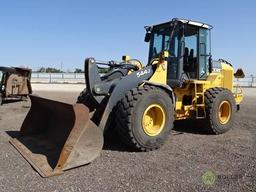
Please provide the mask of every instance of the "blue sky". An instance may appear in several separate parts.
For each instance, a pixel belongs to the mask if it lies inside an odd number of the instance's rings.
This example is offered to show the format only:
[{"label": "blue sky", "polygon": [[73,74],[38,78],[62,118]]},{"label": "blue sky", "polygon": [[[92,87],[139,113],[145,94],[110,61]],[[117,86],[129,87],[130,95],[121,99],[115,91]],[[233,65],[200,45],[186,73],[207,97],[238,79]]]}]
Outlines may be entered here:
[{"label": "blue sky", "polygon": [[144,43],[145,25],[149,25],[167,21],[175,17],[187,18],[208,23],[214,26],[212,33],[212,53],[214,59],[223,58],[231,62],[235,68],[242,67],[245,71],[247,75],[256,74],[256,10],[256,1],[251,0],[238,0],[234,1],[214,0],[209,1],[203,0],[185,0],[181,1],[163,0],[154,1],[148,0],[109,0],[103,1],[95,0],[93,1],[79,0],[0,0],[0,65],[9,66],[26,66],[36,69],[42,66],[48,67],[49,66],[58,68],[62,65],[64,70],[72,70],[75,68],[83,68],[83,62],[84,58],[92,56],[100,60],[120,60],[122,55],[127,54],[133,58],[137,58],[144,62],[147,62],[148,48],[148,44]]}]

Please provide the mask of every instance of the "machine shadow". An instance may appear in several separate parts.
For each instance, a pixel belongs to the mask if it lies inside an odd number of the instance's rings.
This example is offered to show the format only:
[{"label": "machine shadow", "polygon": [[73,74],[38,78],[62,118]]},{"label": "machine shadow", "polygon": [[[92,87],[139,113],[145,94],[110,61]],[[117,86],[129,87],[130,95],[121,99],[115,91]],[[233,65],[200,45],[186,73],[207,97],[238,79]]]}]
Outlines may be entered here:
[{"label": "machine shadow", "polygon": [[6,131],[6,135],[7,134],[12,138],[18,138],[19,136],[19,131]]},{"label": "machine shadow", "polygon": [[[204,127],[205,124],[203,120],[180,120],[174,122],[174,126],[171,137],[172,136],[189,133],[188,134],[210,135],[210,134]],[[117,151],[124,152],[140,152],[135,150],[134,150],[124,144],[118,136],[116,132],[114,130],[111,129],[107,131],[104,136],[104,143],[103,150]]]},{"label": "machine shadow", "polygon": [[173,133],[174,135],[187,133],[194,134],[207,135],[211,134],[204,128],[205,124],[204,120],[194,120],[189,119],[185,120],[181,120],[177,121],[174,122]]},{"label": "machine shadow", "polygon": [[[181,120],[179,121],[175,121],[174,124],[172,135],[173,136],[187,133],[192,134],[208,135],[211,134],[207,132],[204,128],[204,122],[200,120]],[[104,138],[104,143],[103,150],[117,151],[124,152],[139,152],[139,151],[132,149],[128,146],[125,145],[118,136],[114,129],[110,129],[105,133]],[[18,139],[19,133],[19,131],[8,131],[6,132],[10,137]],[[53,166],[54,163],[51,163],[52,162],[54,161],[50,160],[50,163]]]},{"label": "machine shadow", "polygon": [[133,149],[132,149],[128,146],[123,143],[117,134],[114,130],[110,129],[104,135],[104,143],[103,150],[117,151],[122,152],[139,152],[135,150]]},{"label": "machine shadow", "polygon": [[3,101],[3,105],[11,103],[22,102],[27,101],[24,99],[20,98],[16,98],[14,99],[8,99]]}]

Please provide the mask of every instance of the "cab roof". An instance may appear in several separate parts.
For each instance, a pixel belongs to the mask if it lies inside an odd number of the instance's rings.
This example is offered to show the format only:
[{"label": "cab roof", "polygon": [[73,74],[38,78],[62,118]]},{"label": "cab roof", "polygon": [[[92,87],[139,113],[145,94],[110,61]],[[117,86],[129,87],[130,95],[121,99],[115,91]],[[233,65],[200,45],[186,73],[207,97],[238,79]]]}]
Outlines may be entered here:
[{"label": "cab roof", "polygon": [[197,26],[202,28],[211,29],[214,27],[208,24],[197,21],[190,20],[186,19],[178,18],[174,18],[170,21],[166,22],[151,26],[152,27],[147,26],[144,28],[148,29],[147,28],[149,29],[150,27],[151,29],[156,26],[170,24],[178,21],[179,22],[190,25]]}]

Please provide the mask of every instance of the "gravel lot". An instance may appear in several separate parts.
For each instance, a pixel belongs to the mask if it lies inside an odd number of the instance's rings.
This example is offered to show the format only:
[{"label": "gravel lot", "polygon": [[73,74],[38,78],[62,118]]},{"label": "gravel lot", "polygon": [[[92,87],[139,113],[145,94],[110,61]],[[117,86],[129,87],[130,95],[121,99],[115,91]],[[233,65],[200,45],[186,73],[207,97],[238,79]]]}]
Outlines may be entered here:
[{"label": "gravel lot", "polygon": [[[256,89],[243,89],[246,95],[240,111],[235,114],[236,121],[232,130],[222,135],[208,135],[201,131],[200,127],[200,123],[195,124],[189,121],[179,122],[175,124],[175,129],[164,146],[159,150],[151,152],[130,152],[120,143],[112,138],[108,138],[100,158],[96,159],[93,163],[68,171],[61,175],[49,178],[41,178],[21,156],[8,142],[10,137],[6,131],[18,131],[29,108],[30,102],[19,102],[6,104],[0,107],[0,191],[6,191],[10,192],[15,191],[50,191],[55,192],[78,191],[233,191],[256,191]],[[75,102],[78,92],[54,92],[36,91],[38,95],[71,103]],[[212,171],[216,176],[216,180],[214,184],[210,186],[205,185],[202,181],[202,175],[207,171]]]}]

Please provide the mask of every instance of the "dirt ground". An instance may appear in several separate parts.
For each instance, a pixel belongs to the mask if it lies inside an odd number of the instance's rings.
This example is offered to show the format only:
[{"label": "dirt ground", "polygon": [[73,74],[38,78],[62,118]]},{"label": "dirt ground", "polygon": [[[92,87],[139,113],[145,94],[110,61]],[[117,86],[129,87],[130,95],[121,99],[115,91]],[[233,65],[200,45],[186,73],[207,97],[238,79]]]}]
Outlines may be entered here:
[{"label": "dirt ground", "polygon": [[[256,191],[256,89],[244,89],[245,93],[245,99],[241,106],[241,110],[235,114],[235,120],[234,127],[227,133],[220,135],[208,135],[199,128],[201,123],[196,124],[189,121],[180,122],[175,124],[174,130],[166,143],[161,149],[151,152],[131,152],[117,140],[110,138],[104,143],[106,143],[100,157],[93,162],[91,164],[67,171],[62,175],[49,178],[41,178],[38,173],[33,170],[30,165],[8,142],[10,138],[8,131],[18,131],[25,116],[29,109],[30,102],[21,102],[9,103],[0,107],[0,191],[6,191],[10,192],[15,191],[47,191],[51,192],[86,191],[233,191]],[[38,95],[71,103],[75,102],[78,92],[37,92]],[[202,180],[202,176],[206,171],[211,171],[215,176],[215,182],[211,185],[204,184]]]}]

